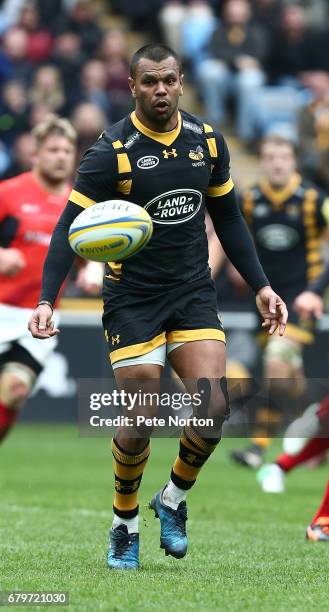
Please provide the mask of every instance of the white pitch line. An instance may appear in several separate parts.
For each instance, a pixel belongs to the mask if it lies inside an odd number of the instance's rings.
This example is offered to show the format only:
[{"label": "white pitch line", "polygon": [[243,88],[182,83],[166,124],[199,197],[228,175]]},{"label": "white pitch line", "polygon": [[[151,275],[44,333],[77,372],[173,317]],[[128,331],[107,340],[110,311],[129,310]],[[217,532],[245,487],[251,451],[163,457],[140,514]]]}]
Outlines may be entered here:
[{"label": "white pitch line", "polygon": [[[101,518],[105,518],[109,519],[111,516],[111,511],[107,512],[103,511],[92,510],[87,508],[83,508],[69,509],[68,510],[57,508],[51,508],[54,510],[61,512],[65,514],[69,514],[83,516],[91,516]],[[12,504],[0,503],[0,507],[3,511],[16,512],[41,513],[43,513],[50,509],[48,508],[50,507],[31,506]]]}]

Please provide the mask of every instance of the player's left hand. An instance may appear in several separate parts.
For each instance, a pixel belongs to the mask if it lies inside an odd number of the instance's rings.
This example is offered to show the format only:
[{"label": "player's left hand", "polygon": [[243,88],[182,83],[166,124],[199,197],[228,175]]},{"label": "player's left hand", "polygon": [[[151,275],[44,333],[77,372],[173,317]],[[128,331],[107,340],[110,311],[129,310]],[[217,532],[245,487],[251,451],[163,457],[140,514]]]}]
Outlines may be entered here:
[{"label": "player's left hand", "polygon": [[297,312],[299,316],[302,321],[307,321],[313,316],[317,319],[321,318],[323,314],[323,299],[317,294],[311,291],[305,291],[298,295],[293,304],[293,309]]},{"label": "player's left hand", "polygon": [[276,294],[270,286],[265,286],[256,294],[256,305],[263,319],[262,327],[267,328],[270,336],[275,332],[278,327],[279,330],[279,335],[282,336],[285,330],[288,318],[288,313],[286,305],[279,295]]}]

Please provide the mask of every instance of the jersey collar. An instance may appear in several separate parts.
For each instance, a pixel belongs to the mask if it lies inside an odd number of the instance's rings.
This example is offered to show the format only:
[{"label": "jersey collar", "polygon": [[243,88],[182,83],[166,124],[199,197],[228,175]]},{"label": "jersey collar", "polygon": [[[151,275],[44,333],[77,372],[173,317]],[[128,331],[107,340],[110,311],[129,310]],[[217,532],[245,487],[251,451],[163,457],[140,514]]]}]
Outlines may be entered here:
[{"label": "jersey collar", "polygon": [[267,179],[262,180],[260,183],[261,189],[263,192],[273,204],[279,206],[283,204],[287,200],[291,197],[301,182],[301,177],[298,173],[294,173],[285,187],[281,189],[273,189]]},{"label": "jersey collar", "polygon": [[137,117],[134,110],[131,114],[131,120],[134,126],[142,133],[146,136],[166,146],[170,146],[176,139],[181,131],[181,127],[182,121],[180,112],[178,112],[178,121],[177,125],[174,129],[167,132],[156,132],[150,129],[143,125]]}]

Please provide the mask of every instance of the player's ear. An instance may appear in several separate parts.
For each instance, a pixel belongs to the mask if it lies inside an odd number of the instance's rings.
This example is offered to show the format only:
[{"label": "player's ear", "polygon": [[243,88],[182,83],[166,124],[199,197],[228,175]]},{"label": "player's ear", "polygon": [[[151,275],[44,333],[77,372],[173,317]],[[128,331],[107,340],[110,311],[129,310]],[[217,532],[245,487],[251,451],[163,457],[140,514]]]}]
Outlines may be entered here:
[{"label": "player's ear", "polygon": [[183,88],[184,78],[184,74],[181,74],[179,78],[180,82],[180,90],[179,95],[182,96],[183,94]]},{"label": "player's ear", "polygon": [[128,81],[129,87],[131,91],[132,96],[135,98],[136,98],[136,92],[134,79],[132,77],[128,77]]}]

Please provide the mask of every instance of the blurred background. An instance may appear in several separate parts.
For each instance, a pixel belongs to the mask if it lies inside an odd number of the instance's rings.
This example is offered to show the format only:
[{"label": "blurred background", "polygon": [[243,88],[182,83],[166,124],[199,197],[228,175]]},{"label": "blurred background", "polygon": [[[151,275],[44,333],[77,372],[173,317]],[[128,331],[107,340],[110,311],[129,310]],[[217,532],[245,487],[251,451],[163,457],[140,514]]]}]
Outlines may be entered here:
[{"label": "blurred background", "polygon": [[[77,167],[83,153],[105,128],[119,120],[133,108],[127,81],[130,55],[142,45],[154,41],[162,41],[174,48],[183,58],[185,86],[182,108],[200,116],[223,131],[231,150],[233,178],[238,189],[242,190],[259,179],[257,152],[259,142],[265,135],[276,134],[296,144],[299,168],[303,175],[324,192],[329,192],[329,5],[328,0],[201,0],[181,1],[146,0],[0,0],[0,181],[29,170],[34,143],[29,130],[52,112],[70,119],[78,133]],[[92,298],[76,280],[79,275],[78,261],[65,288],[61,305],[63,333],[57,350],[42,374],[23,414],[24,419],[74,419],[78,377],[108,377],[109,371],[100,320],[101,302],[97,287]],[[259,361],[255,330],[257,323],[252,306],[253,297],[233,268],[224,261],[216,278],[223,317],[233,355],[252,373],[258,372]],[[309,376],[328,376],[328,321],[326,316],[322,319],[314,344],[306,348],[306,371]],[[46,394],[49,408],[43,407]]]}]

